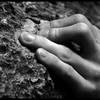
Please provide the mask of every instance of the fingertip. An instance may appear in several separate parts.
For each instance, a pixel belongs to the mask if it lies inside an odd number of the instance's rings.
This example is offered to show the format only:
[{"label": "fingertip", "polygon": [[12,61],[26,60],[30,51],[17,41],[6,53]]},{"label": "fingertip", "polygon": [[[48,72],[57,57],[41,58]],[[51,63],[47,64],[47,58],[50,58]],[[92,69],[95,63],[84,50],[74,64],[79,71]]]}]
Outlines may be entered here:
[{"label": "fingertip", "polygon": [[19,41],[23,44],[31,44],[35,38],[36,37],[31,34],[27,32],[22,32],[19,37]]},{"label": "fingertip", "polygon": [[45,57],[46,57],[48,52],[42,48],[38,48],[40,49],[37,49],[36,54],[39,58],[40,59],[44,58]]}]

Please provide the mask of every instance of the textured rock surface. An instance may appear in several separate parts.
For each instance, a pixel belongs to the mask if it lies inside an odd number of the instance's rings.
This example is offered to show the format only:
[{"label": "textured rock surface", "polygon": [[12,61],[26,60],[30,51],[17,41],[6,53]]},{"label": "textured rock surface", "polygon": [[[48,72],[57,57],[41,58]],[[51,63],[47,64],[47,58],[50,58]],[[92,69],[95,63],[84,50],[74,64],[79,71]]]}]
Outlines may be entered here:
[{"label": "textured rock surface", "polygon": [[[90,4],[85,3],[84,2],[82,6],[81,3],[76,2],[70,3],[72,2],[67,2],[63,3],[59,2],[52,4],[53,3],[43,2],[23,2],[19,3],[11,2],[0,2],[0,97],[6,96],[12,98],[16,98],[14,97],[21,98],[57,98],[62,97],[62,94],[55,90],[55,84],[49,74],[46,68],[41,64],[39,64],[35,58],[35,53],[31,53],[28,49],[24,47],[19,43],[18,38],[21,32],[26,31],[36,34],[40,29],[40,28],[39,24],[44,21],[48,21],[60,18],[65,16],[69,16],[76,13],[81,13],[87,16],[91,21],[91,22],[99,27],[99,23],[100,22],[96,23],[95,22],[97,18],[96,17],[94,21],[93,18],[97,16],[94,16],[88,15],[88,11],[90,12],[88,8],[89,7],[88,5],[92,6],[95,4],[91,1]],[[97,12],[96,13],[98,16],[98,20],[99,18],[99,13]],[[97,6],[95,6],[94,13],[95,11]]]}]

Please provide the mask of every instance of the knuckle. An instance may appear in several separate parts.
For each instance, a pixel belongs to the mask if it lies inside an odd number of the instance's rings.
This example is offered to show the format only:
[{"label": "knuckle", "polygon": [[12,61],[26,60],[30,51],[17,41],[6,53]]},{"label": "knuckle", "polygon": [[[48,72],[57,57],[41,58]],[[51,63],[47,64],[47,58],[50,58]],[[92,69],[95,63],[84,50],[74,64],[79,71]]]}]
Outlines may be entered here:
[{"label": "knuckle", "polygon": [[86,33],[87,34],[90,30],[87,24],[83,23],[78,23],[77,26],[78,31],[84,34]]},{"label": "knuckle", "polygon": [[53,35],[57,34],[59,32],[59,28],[54,28],[50,30],[52,34]]},{"label": "knuckle", "polygon": [[86,17],[84,15],[80,14],[76,14],[75,17],[75,18],[78,22],[82,22],[85,21]]},{"label": "knuckle", "polygon": [[67,62],[71,60],[72,56],[72,53],[70,49],[61,45],[61,47],[59,55],[60,59],[64,61],[68,61]]},{"label": "knuckle", "polygon": [[52,41],[52,39],[56,39],[60,36],[61,30],[60,28],[54,28],[50,30],[51,34],[50,32],[49,37]]},{"label": "knuckle", "polygon": [[36,39],[33,44],[35,44],[36,47],[41,48],[46,48],[46,47],[49,43],[48,39],[46,37],[40,36],[36,36]]},{"label": "knuckle", "polygon": [[47,42],[47,41],[46,37],[40,36],[36,36],[37,41],[41,43],[41,44]]}]

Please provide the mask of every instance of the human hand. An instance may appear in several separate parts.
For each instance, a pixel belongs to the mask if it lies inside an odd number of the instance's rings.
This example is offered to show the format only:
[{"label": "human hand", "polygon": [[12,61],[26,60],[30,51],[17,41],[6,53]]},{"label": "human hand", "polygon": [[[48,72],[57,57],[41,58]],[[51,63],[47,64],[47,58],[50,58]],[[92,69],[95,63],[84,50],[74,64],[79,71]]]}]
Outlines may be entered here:
[{"label": "human hand", "polygon": [[62,78],[66,81],[69,76],[73,81],[79,90],[79,91],[84,92],[99,94],[100,90],[99,86],[100,80],[100,36],[100,30],[95,26],[90,23],[86,17],[80,14],[78,14],[62,19],[56,20],[49,22],[50,28],[47,29],[45,28],[36,35],[24,33],[19,37],[21,44],[27,47],[32,50],[32,49],[37,48],[36,54],[38,58],[43,64],[47,66],[47,68],[53,71],[54,71],[55,74]]}]

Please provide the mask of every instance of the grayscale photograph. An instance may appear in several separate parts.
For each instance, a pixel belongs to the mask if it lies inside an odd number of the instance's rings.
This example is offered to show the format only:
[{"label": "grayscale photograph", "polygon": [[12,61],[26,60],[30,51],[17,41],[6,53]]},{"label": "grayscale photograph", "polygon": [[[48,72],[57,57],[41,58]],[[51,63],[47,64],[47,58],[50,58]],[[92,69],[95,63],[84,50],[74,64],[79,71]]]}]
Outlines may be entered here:
[{"label": "grayscale photograph", "polygon": [[74,98],[74,100],[78,98],[80,99],[85,98],[83,99],[92,98],[100,98],[100,1],[87,1],[89,2],[83,1],[67,1],[69,0],[63,1],[38,1],[40,2],[34,1],[22,1],[18,2],[14,1],[0,2],[0,99],[4,98],[7,99],[33,99],[31,100],[40,99],[64,99],[68,100]]}]

